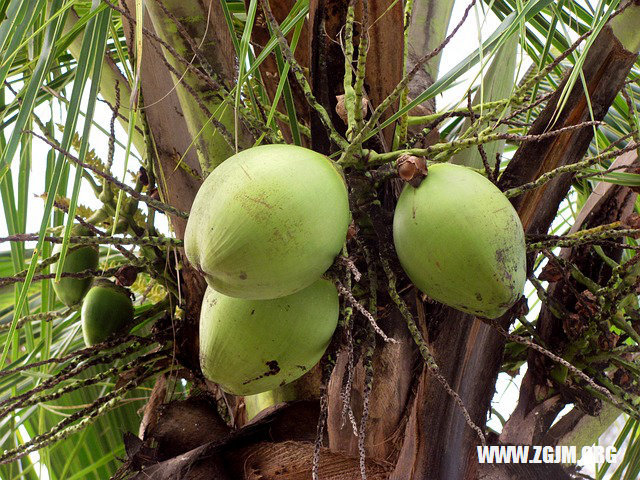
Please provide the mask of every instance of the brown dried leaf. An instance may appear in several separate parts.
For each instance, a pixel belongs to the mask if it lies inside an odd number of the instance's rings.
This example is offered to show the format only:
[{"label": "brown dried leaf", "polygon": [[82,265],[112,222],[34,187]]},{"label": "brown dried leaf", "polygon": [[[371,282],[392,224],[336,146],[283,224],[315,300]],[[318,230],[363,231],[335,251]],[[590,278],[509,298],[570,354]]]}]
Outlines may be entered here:
[{"label": "brown dried leaf", "polygon": [[149,185],[149,181],[148,174],[145,168],[141,166],[139,170],[138,175],[142,184],[142,185],[147,186]]},{"label": "brown dried leaf", "polygon": [[599,349],[606,351],[609,351],[616,347],[619,341],[620,336],[612,332],[607,333],[602,335],[598,337],[597,342]]},{"label": "brown dried leaf", "polygon": [[136,280],[139,271],[138,267],[131,265],[126,265],[119,268],[114,275],[116,279],[116,284],[126,287],[133,285]]},{"label": "brown dried leaf", "polygon": [[357,235],[359,229],[357,225],[352,221],[349,226],[348,228],[347,235],[347,241],[352,239],[353,238]]},{"label": "brown dried leaf", "polygon": [[621,368],[616,370],[613,376],[613,382],[617,385],[624,389],[628,388],[633,382],[633,376],[625,369]]},{"label": "brown dried leaf", "polygon": [[598,302],[596,296],[588,290],[584,290],[580,295],[577,302],[576,307],[577,313],[587,321],[597,314],[599,310]]},{"label": "brown dried leaf", "polygon": [[[626,228],[635,229],[640,229],[640,215],[636,214],[637,213],[632,213],[626,217],[621,220],[621,224]],[[633,190],[637,192],[635,193],[640,193],[639,191]]]},{"label": "brown dried leaf", "polygon": [[557,282],[564,278],[564,273],[560,266],[559,266],[557,262],[548,262],[542,270],[538,278],[541,281],[546,281],[550,283]]},{"label": "brown dried leaf", "polygon": [[563,329],[567,335],[571,339],[575,339],[579,337],[584,333],[587,328],[587,324],[586,324],[581,316],[575,313],[570,313],[563,318]]}]

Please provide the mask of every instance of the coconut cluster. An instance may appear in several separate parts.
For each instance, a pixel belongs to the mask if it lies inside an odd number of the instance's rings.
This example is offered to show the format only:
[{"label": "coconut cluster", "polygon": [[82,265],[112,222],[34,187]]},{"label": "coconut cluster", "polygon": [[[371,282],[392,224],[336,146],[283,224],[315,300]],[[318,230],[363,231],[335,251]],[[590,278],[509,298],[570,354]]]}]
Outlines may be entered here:
[{"label": "coconut cluster", "polygon": [[[347,188],[341,175],[329,159],[308,149],[287,145],[270,145],[248,149],[229,158],[206,179],[194,201],[185,233],[185,251],[190,262],[205,276],[208,286],[202,305],[200,321],[200,362],[204,375],[230,393],[249,396],[287,385],[305,373],[322,357],[338,321],[338,297],[334,285],[320,278],[338,255],[345,240],[350,218]],[[396,205],[393,224],[394,245],[401,265],[416,287],[433,299],[467,313],[487,318],[500,317],[520,298],[525,280],[526,251],[522,225],[510,202],[489,180],[469,168],[448,164],[436,164],[427,171],[425,162],[417,166],[419,178],[412,174]]]},{"label": "coconut cluster", "polygon": [[[53,282],[53,288],[58,298],[66,305],[71,308],[81,308],[81,318],[84,341],[87,346],[102,342],[112,335],[126,331],[133,319],[134,315],[133,303],[127,290],[105,279],[62,277],[59,282]],[[99,258],[98,246],[88,245],[69,251],[65,257],[62,268],[62,273],[77,273],[87,270],[93,270],[98,266]],[[71,232],[72,236],[87,236],[92,233],[80,225],[75,225]],[[56,245],[53,251],[54,254],[61,252],[61,245]],[[52,269],[57,269],[57,263]]]},{"label": "coconut cluster", "polygon": [[230,393],[241,395],[257,394],[289,383],[301,376],[319,361],[329,343],[338,322],[338,295],[334,285],[320,278],[343,248],[350,219],[347,189],[342,175],[327,157],[305,148],[288,145],[265,145],[245,150],[229,158],[209,175],[195,197],[185,233],[185,250],[188,260],[205,276],[208,286],[202,306],[200,321],[200,361],[204,375]]}]

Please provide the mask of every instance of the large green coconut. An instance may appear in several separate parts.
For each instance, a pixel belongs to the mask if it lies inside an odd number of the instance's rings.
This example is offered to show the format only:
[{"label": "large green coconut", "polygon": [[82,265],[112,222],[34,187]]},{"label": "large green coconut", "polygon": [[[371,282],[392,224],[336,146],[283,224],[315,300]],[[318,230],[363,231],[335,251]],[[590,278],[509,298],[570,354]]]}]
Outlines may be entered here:
[{"label": "large green coconut", "polygon": [[112,335],[126,331],[130,326],[134,316],[134,310],[131,298],[127,290],[107,280],[100,279],[96,281],[94,285],[87,294],[83,302],[81,313],[83,336],[87,346],[102,342]]},{"label": "large green coconut", "polygon": [[417,188],[407,185],[400,196],[394,215],[393,230],[395,248],[402,267],[416,286],[433,299],[468,313],[487,318],[498,318],[521,296],[526,278],[526,251],[523,229],[517,213],[504,195],[485,177],[465,167],[449,164],[438,164],[429,168],[428,175]]},{"label": "large green coconut", "polygon": [[[92,278],[80,278],[62,277],[59,282],[53,282],[53,288],[58,298],[66,305],[70,307],[76,305],[82,300],[92,284]],[[90,269],[94,269],[98,266],[99,258],[98,246],[93,245],[88,245],[72,250],[68,250],[64,262],[62,272],[67,273],[76,273]],[[85,236],[89,234],[88,230],[78,225],[73,227],[71,232],[72,236]],[[62,248],[61,244],[57,244],[53,250],[53,254],[60,253]],[[57,263],[52,266],[52,271],[56,272]]]},{"label": "large green coconut", "polygon": [[202,371],[206,378],[217,383],[227,392],[238,395],[250,395],[264,392],[289,383],[300,377],[319,361],[327,347],[337,325],[339,309],[338,294],[333,284],[322,278],[303,290],[288,296],[270,300],[251,300],[228,297],[208,287],[203,301],[200,320],[200,360]]},{"label": "large green coconut", "polygon": [[193,203],[185,234],[185,249],[189,261],[202,271],[211,287],[228,296],[250,299],[271,299],[291,294],[312,284],[326,271],[340,251],[346,236],[350,217],[346,185],[341,175],[328,158],[311,150],[291,145],[266,145],[245,150],[231,157],[213,171],[202,185]]}]

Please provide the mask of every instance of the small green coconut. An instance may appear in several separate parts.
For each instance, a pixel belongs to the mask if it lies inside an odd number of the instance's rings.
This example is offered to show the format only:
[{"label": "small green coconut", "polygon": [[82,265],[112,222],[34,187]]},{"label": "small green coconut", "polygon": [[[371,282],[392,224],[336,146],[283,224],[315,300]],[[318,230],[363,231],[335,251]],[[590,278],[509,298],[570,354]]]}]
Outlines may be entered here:
[{"label": "small green coconut", "polygon": [[337,325],[339,309],[338,295],[334,285],[328,281],[321,279],[305,289],[289,296],[268,300],[249,300],[230,297],[217,292],[209,287],[203,301],[200,320],[200,364],[205,377],[221,386],[225,391],[237,395],[251,395],[271,390],[289,383],[303,375],[319,361],[327,347]]},{"label": "small green coconut", "polygon": [[263,410],[283,402],[289,402],[297,399],[297,393],[293,383],[264,392],[258,394],[245,396],[244,398],[247,422],[252,419]]},{"label": "small green coconut", "polygon": [[95,281],[94,285],[87,294],[83,302],[81,313],[83,336],[87,347],[104,341],[112,335],[126,331],[130,326],[134,316],[134,310],[132,301],[128,291],[124,288],[116,285],[111,281],[100,279]]},{"label": "small green coconut", "polygon": [[346,237],[350,216],[346,185],[341,175],[328,158],[311,150],[291,145],[266,145],[245,150],[231,157],[213,171],[202,185],[193,203],[185,233],[185,251],[190,262],[203,272],[210,286],[225,295],[249,299],[272,299],[292,294],[312,284],[328,269],[341,250]]},{"label": "small green coconut", "polygon": [[[92,278],[80,278],[62,277],[59,282],[53,282],[53,288],[58,298],[66,305],[70,307],[74,306],[80,303],[91,286]],[[88,245],[72,250],[68,250],[65,258],[62,271],[65,273],[77,273],[85,270],[98,268],[99,256],[98,247],[94,245]],[[90,234],[89,230],[79,225],[75,225],[71,231],[71,236],[87,236]],[[56,244],[53,250],[53,255],[61,252],[62,244]],[[52,271],[55,273],[58,263],[52,266]]]},{"label": "small green coconut", "polygon": [[429,168],[428,175],[417,188],[406,185],[400,197],[394,214],[393,234],[396,251],[402,267],[416,286],[431,298],[462,311],[486,318],[497,318],[513,305],[522,294],[526,276],[526,250],[523,229],[516,211],[499,189],[483,176],[468,168],[450,164],[438,164]]}]

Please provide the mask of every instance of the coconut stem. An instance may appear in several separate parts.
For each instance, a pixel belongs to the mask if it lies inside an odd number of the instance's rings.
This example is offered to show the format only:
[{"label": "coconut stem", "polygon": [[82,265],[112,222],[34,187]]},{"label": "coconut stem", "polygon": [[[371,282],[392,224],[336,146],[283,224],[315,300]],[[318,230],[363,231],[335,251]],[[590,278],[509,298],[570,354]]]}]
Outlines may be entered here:
[{"label": "coconut stem", "polygon": [[[355,95],[354,102],[354,119],[356,132],[360,130],[363,124],[363,113],[362,109],[364,94],[364,84],[366,73],[366,62],[369,45],[369,36],[368,31],[369,27],[368,0],[362,0],[362,19],[361,32],[359,40],[357,64],[356,70],[354,90]],[[362,146],[358,146],[357,149],[360,150]]]},{"label": "coconut stem", "polygon": [[[138,376],[121,387],[98,399],[87,407],[77,411],[72,415],[66,418],[46,433],[34,437],[29,441],[24,443],[18,447],[13,449],[7,450],[0,456],[0,465],[12,462],[24,456],[49,444],[57,442],[81,430],[94,421],[99,416],[117,404],[124,396],[127,392],[136,388],[145,380],[159,372],[151,369],[145,373]],[[72,424],[78,419],[78,423]]]},{"label": "coconut stem", "polygon": [[356,126],[355,121],[355,114],[356,106],[355,91],[352,84],[352,77],[354,46],[353,30],[355,14],[355,0],[350,0],[348,5],[346,17],[344,41],[344,46],[345,68],[343,84],[344,92],[344,104],[347,115],[347,131],[346,133],[347,139],[350,139]]},{"label": "coconut stem", "polygon": [[490,127],[484,130],[477,136],[455,141],[438,143],[425,148],[415,148],[395,151],[384,153],[379,153],[369,150],[362,151],[364,155],[367,156],[369,165],[378,165],[395,160],[400,156],[406,154],[420,157],[421,156],[426,157],[431,161],[440,162],[444,162],[448,161],[449,157],[458,151],[473,145],[478,145],[498,140],[508,140],[514,142],[525,142],[538,141],[560,135],[566,132],[591,126],[598,126],[604,123],[600,121],[588,121],[580,124],[567,126],[556,130],[537,135],[520,135],[508,133],[490,133],[494,129]]},{"label": "coconut stem", "polygon": [[[409,38],[409,31],[413,10],[413,0],[406,0],[404,11],[404,21],[403,42],[404,46],[403,51],[402,74],[403,78],[407,73],[408,56]],[[396,134],[394,137],[394,149],[406,142],[408,129],[408,118],[409,114],[408,112],[400,117]],[[400,96],[399,105],[399,109],[403,109],[408,102],[409,85],[407,84]]]},{"label": "coconut stem", "polygon": [[[18,319],[16,323],[16,329],[17,329],[28,323],[35,321],[42,321],[46,322],[56,320],[54,319],[62,318],[73,313],[73,309],[68,308],[60,311],[53,311],[36,313],[24,316]],[[10,328],[10,323],[5,323],[0,326],[0,332],[4,331],[8,331]],[[19,279],[19,281],[23,281],[23,279]]]},{"label": "coconut stem", "polygon": [[625,49],[636,54],[640,49],[640,29],[637,28],[640,23],[640,3],[636,1],[630,1],[625,6],[623,11],[609,22],[614,34],[621,43]]},{"label": "coconut stem", "polygon": [[[556,247],[570,247],[603,241],[613,238],[626,237],[630,237],[634,238],[640,236],[640,229],[626,228],[619,228],[619,221],[613,223],[563,236],[546,236],[544,240],[536,242],[529,243],[527,247],[528,251],[539,251],[545,249]],[[633,245],[624,245],[624,248],[635,249]]]},{"label": "coconut stem", "polygon": [[277,21],[274,16],[269,4],[269,0],[261,0],[261,5],[267,21],[275,34],[283,54],[286,60],[291,66],[291,70],[300,86],[310,107],[316,111],[325,127],[330,138],[340,149],[345,149],[348,145],[347,141],[338,133],[333,124],[327,111],[317,100],[313,94],[311,87],[301,67],[294,57],[286,39]]},{"label": "coconut stem", "polygon": [[391,107],[426,62],[438,55],[460,28],[465,21],[471,9],[475,4],[477,0],[471,0],[459,22],[453,30],[437,48],[420,58],[410,72],[404,76],[394,89],[375,109],[366,124],[361,128],[356,136],[352,139],[351,143],[343,153],[339,161],[347,165],[351,164],[360,145],[365,141],[369,134],[379,121],[386,110]]},{"label": "coconut stem", "polygon": [[388,291],[390,296],[407,323],[408,329],[422,356],[426,363],[427,368],[458,406],[468,426],[476,432],[482,445],[486,447],[486,439],[481,429],[472,420],[459,394],[452,389],[445,378],[440,372],[439,368],[422,335],[408,307],[397,291],[396,286],[396,278],[391,268],[387,259],[382,255],[380,255],[380,260],[388,280]]},{"label": "coconut stem", "polygon": [[[172,237],[119,237],[107,236],[99,237],[76,236],[68,238],[70,243],[84,245],[99,245],[103,244],[118,245],[155,246],[166,246],[183,247],[183,241]],[[38,234],[17,234],[4,237],[0,237],[0,242],[17,242],[38,241]],[[53,236],[46,236],[44,240],[53,243],[62,243],[63,237]]]},{"label": "coconut stem", "polygon": [[[596,156],[590,157],[582,161],[569,165],[558,167],[543,174],[535,180],[517,187],[507,190],[503,193],[509,198],[516,197],[541,186],[550,180],[564,173],[568,173],[577,172],[601,162],[601,161],[617,157],[623,153],[637,149],[640,145],[634,142],[621,149],[610,151]],[[607,173],[607,171],[602,171],[601,174]]]}]

